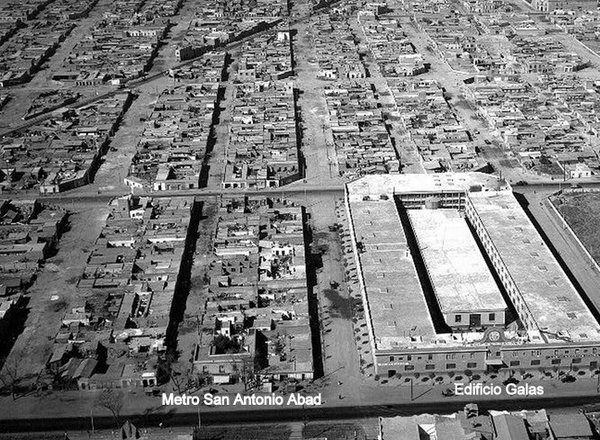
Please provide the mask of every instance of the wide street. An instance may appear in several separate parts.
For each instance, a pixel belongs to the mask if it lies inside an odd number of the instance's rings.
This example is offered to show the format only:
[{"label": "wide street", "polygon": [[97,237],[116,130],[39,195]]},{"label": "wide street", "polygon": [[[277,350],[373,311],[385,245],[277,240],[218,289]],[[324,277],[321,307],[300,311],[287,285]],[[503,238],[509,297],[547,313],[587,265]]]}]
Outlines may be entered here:
[{"label": "wide street", "polygon": [[[127,395],[120,416],[129,420],[141,427],[156,427],[161,423],[168,426],[192,426],[198,423],[198,412],[203,424],[215,425],[247,422],[264,423],[305,420],[340,420],[379,416],[412,415],[426,412],[448,414],[463,408],[465,404],[475,402],[482,409],[498,409],[509,410],[553,408],[558,412],[569,412],[568,406],[595,408],[600,405],[600,395],[597,391],[598,380],[594,379],[579,379],[574,383],[553,383],[549,381],[528,381],[530,385],[544,384],[545,394],[540,397],[508,396],[505,392],[498,396],[464,396],[442,397],[441,392],[448,386],[415,385],[411,393],[410,386],[389,386],[364,383],[358,390],[358,398],[323,397],[324,405],[316,407],[285,405],[289,395],[284,397],[284,406],[237,407],[227,406],[198,407],[194,406],[161,406],[161,396],[149,396],[138,393]],[[45,397],[42,402],[33,395],[19,398],[13,402],[11,397],[2,397],[0,404],[4,410],[1,415],[0,432],[58,430],[90,430],[92,416],[96,429],[114,427],[114,419],[107,410],[94,405],[95,393],[59,392]],[[68,415],[63,408],[70,402]],[[504,388],[500,382],[495,383]]]}]

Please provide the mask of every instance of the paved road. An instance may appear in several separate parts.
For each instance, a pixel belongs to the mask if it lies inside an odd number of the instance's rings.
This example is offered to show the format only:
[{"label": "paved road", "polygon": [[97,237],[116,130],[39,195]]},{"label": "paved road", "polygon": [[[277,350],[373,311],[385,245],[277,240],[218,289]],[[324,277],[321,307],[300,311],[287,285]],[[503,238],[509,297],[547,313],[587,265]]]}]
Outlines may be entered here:
[{"label": "paved road", "polygon": [[[326,185],[298,185],[259,190],[238,190],[204,189],[173,191],[168,191],[141,193],[135,193],[142,196],[159,197],[185,197],[212,198],[222,196],[235,196],[242,197],[246,195],[258,195],[283,198],[288,196],[297,195],[312,195],[338,193],[341,198],[344,192],[344,187],[342,183]],[[99,191],[95,190],[91,190],[86,187],[82,187],[80,191],[76,190],[62,193],[48,195],[30,194],[14,194],[6,193],[2,195],[6,198],[15,199],[27,199],[36,198],[46,203],[60,203],[64,205],[94,201],[106,203],[116,197],[120,197],[129,194],[129,191],[117,190]]]},{"label": "paved road", "polygon": [[[260,195],[274,197],[282,197],[294,195],[316,195],[330,193],[338,193],[341,198],[344,192],[344,184],[340,181],[323,182],[319,185],[300,181],[283,187],[255,190],[226,190],[211,188],[202,188],[191,190],[136,193],[143,196],[160,197],[189,197],[206,198],[226,196]],[[26,199],[37,198],[48,203],[74,204],[82,202],[96,201],[105,203],[114,198],[129,194],[128,188],[103,190],[93,184],[62,193],[47,195],[42,195],[35,193],[18,193],[14,194],[8,193],[3,194],[6,198],[17,199]],[[538,191],[545,193],[551,193],[570,186],[569,182],[548,181],[546,182],[536,181],[523,186],[513,186],[514,191],[525,194],[533,194]],[[584,188],[600,188],[600,181],[591,181],[581,181],[580,186]]]},{"label": "paved road", "polygon": [[[143,196],[160,197],[200,197],[259,195],[276,197],[288,195],[324,193],[339,193],[342,197],[344,190],[344,183],[340,181],[323,182],[321,185],[299,182],[281,187],[255,190],[250,189],[244,190],[239,189],[229,190],[210,188],[201,188],[193,190],[170,191],[135,193]],[[99,190],[91,184],[77,189],[63,193],[47,195],[31,194],[15,194],[5,193],[6,197],[17,199],[23,198],[30,199],[34,197],[48,202],[65,203],[94,200],[105,201],[128,194],[127,190],[119,189]],[[536,191],[551,192],[570,187],[570,182],[546,181],[538,181],[522,186],[513,185],[513,190],[520,193],[528,194]],[[600,188],[600,180],[580,181],[580,186],[584,188]]]},{"label": "paved road", "polygon": [[[213,411],[201,406],[200,415],[203,425],[221,425],[229,427],[236,424],[247,423],[265,423],[313,420],[343,420],[372,417],[410,416],[423,413],[449,414],[463,409],[468,400],[450,400],[437,402],[412,402],[399,404],[381,405],[310,407],[286,407],[229,411]],[[595,406],[600,404],[600,396],[568,396],[562,397],[519,399],[503,399],[477,402],[481,410],[497,409],[512,410],[552,408],[563,408],[569,405],[580,407],[584,405]],[[43,418],[1,420],[0,432],[66,431],[71,430],[89,430],[91,425],[90,415]],[[123,415],[122,419],[126,418],[139,427],[156,427],[161,423],[165,426],[193,426],[198,424],[198,412],[196,407],[186,407],[186,412],[164,410],[135,415]],[[112,429],[115,423],[112,416],[102,416],[94,415],[94,425],[96,429]]]}]

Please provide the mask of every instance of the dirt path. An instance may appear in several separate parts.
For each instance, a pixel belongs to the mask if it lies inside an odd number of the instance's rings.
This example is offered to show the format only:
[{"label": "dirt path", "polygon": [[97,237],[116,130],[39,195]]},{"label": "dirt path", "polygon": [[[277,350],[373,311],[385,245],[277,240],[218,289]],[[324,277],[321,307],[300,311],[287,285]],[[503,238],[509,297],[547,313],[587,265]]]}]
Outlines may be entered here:
[{"label": "dirt path", "polygon": [[[70,306],[82,293],[75,287],[83,270],[90,250],[99,234],[108,213],[108,207],[104,204],[93,203],[91,204],[80,204],[75,207],[64,206],[68,209],[76,209],[75,214],[70,217],[71,229],[63,234],[58,246],[58,254],[46,261],[46,265],[29,291],[29,311],[24,331],[15,344],[6,363],[18,361],[23,376],[35,375],[43,370],[52,352],[54,339],[61,325],[61,321],[65,313],[70,310]],[[53,295],[59,298],[52,301]]]}]

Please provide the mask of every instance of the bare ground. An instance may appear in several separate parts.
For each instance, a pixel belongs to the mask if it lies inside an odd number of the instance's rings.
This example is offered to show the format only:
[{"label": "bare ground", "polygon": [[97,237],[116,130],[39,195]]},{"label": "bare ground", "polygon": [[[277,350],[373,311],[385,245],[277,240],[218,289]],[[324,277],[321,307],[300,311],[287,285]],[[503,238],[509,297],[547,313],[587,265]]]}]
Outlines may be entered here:
[{"label": "bare ground", "polygon": [[600,194],[596,193],[589,193],[585,194],[564,194],[553,198],[552,202],[584,245],[596,261],[600,263],[600,235],[597,233],[600,228]]},{"label": "bare ground", "polygon": [[[47,260],[45,269],[39,274],[33,286],[27,291],[30,299],[25,331],[17,340],[8,358],[7,363],[11,362],[11,357],[25,360],[18,363],[22,371],[21,377],[34,376],[43,370],[53,349],[53,341],[61,325],[61,320],[72,304],[82,293],[77,291],[76,284],[83,271],[90,250],[99,234],[109,210],[105,204],[94,203],[76,206],[76,212],[70,217],[71,229],[63,234],[58,246],[58,254]],[[57,301],[51,301],[53,295],[59,296]],[[64,206],[70,210],[72,206]]]}]

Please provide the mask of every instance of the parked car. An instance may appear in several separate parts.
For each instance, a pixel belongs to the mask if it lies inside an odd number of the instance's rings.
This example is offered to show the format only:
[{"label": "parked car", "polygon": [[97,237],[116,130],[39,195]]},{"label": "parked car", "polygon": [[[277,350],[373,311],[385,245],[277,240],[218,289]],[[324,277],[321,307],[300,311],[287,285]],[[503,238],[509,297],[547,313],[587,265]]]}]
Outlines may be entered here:
[{"label": "parked car", "polygon": [[446,388],[443,392],[442,390],[442,395],[445,397],[451,397],[455,395],[455,394],[454,390],[450,388]]},{"label": "parked car", "polygon": [[504,386],[511,384],[518,384],[520,381],[513,376],[510,377],[503,381],[503,385],[506,385]]},{"label": "parked car", "polygon": [[561,379],[561,382],[566,383],[571,383],[576,381],[576,377],[573,376],[569,374],[565,374]]}]

